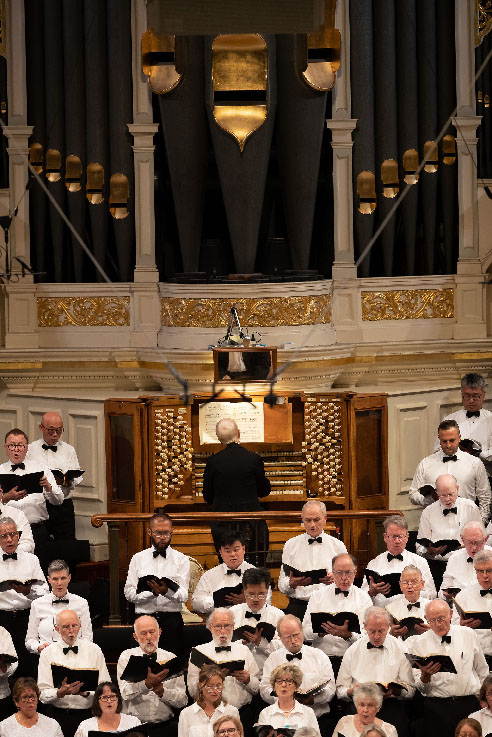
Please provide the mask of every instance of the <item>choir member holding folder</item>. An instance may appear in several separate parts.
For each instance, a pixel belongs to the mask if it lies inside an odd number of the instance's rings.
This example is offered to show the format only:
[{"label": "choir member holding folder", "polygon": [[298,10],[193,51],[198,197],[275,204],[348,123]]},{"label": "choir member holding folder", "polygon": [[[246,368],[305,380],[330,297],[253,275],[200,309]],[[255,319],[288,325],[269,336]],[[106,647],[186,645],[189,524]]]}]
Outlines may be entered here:
[{"label": "choir member holding folder", "polygon": [[483,550],[474,557],[474,566],[478,582],[471,586],[460,591],[454,599],[457,623],[475,630],[482,651],[490,668],[492,664],[492,550]]},{"label": "choir member holding folder", "polygon": [[79,638],[80,622],[78,615],[71,610],[63,610],[56,616],[56,627],[61,636],[61,640],[53,643],[41,651],[38,672],[38,682],[41,702],[47,705],[46,711],[60,724],[65,737],[72,737],[81,721],[90,717],[94,691],[99,683],[110,680],[103,653],[97,645],[87,640]]},{"label": "choir member holding folder", "polygon": [[181,711],[178,726],[178,737],[213,737],[213,725],[220,718],[227,715],[239,718],[238,708],[224,702],[222,695],[225,677],[220,667],[213,665],[204,665],[200,670],[198,678],[197,695],[196,702]]},{"label": "choir member holding folder", "polygon": [[311,595],[303,622],[304,638],[312,642],[313,646],[319,648],[329,656],[335,673],[337,673],[343,655],[347,648],[361,636],[363,625],[364,611],[373,605],[368,594],[354,585],[354,579],[356,571],[356,562],[351,554],[341,554],[334,557],[332,563],[332,570],[335,582],[323,588]]},{"label": "choir member holding folder", "polygon": [[421,593],[424,587],[424,583],[421,572],[416,566],[410,565],[404,568],[400,576],[400,586],[402,593],[401,597],[396,597],[385,607],[392,619],[390,630],[391,635],[405,639],[422,634],[430,628],[425,621],[425,608],[429,600],[422,597]]},{"label": "choir member holding folder", "polygon": [[438,734],[443,737],[452,737],[456,724],[478,707],[477,695],[483,679],[490,673],[476,635],[471,628],[451,625],[451,610],[446,602],[436,599],[427,605],[425,614],[430,630],[418,637],[412,638],[409,650],[409,657],[417,668],[416,684],[423,697],[423,727],[422,734],[426,737],[434,737]]},{"label": "choir member holding folder", "polygon": [[399,581],[402,570],[408,565],[412,564],[421,570],[425,585],[421,595],[428,599],[433,599],[436,595],[436,590],[428,562],[420,556],[406,550],[409,535],[407,522],[403,516],[393,515],[386,518],[383,523],[384,531],[384,540],[387,550],[368,563],[361,588],[368,593],[373,600],[374,605],[383,607],[390,602],[392,598],[401,594]]},{"label": "choir member holding folder", "polygon": [[289,597],[289,604],[285,612],[303,619],[310,596],[317,590],[333,582],[333,576],[331,572],[331,561],[335,555],[348,552],[342,541],[325,533],[323,529],[326,523],[326,507],[323,502],[312,500],[304,504],[301,514],[302,522],[306,530],[305,534],[294,537],[286,541],[282,555],[282,565],[278,582],[278,589]]},{"label": "choir member holding folder", "polygon": [[11,712],[11,705],[9,680],[17,669],[18,665],[18,660],[16,651],[10,634],[4,627],[0,627],[0,719],[6,718]]},{"label": "choir member holding folder", "polygon": [[282,646],[276,630],[278,621],[284,616],[284,612],[268,604],[267,602],[271,578],[268,570],[252,568],[246,571],[243,578],[243,586],[246,603],[233,606],[230,610],[234,618],[234,625],[233,640],[241,640],[250,650],[258,666],[261,675],[265,660],[271,653]]},{"label": "choir member holding folder", "polygon": [[477,521],[469,521],[462,527],[460,536],[463,547],[451,554],[447,562],[441,585],[440,596],[446,600],[456,597],[460,590],[477,583],[477,580],[473,563],[475,555],[484,549],[492,550],[486,543],[488,536],[482,523]]},{"label": "choir member holding folder", "polygon": [[360,684],[354,689],[353,700],[356,710],[356,714],[343,716],[338,722],[333,733],[333,737],[359,737],[364,729],[370,725],[376,725],[381,728],[388,737],[398,737],[396,728],[392,724],[383,721],[376,716],[383,704],[383,694],[380,688],[374,683],[369,682]]},{"label": "choir member holding folder", "polygon": [[264,664],[262,677],[260,685],[260,693],[262,700],[271,705],[274,701],[270,680],[271,674],[276,667],[287,662],[298,665],[303,675],[301,686],[296,690],[296,700],[301,703],[312,708],[317,718],[321,734],[330,734],[333,727],[329,717],[330,707],[330,702],[335,692],[335,686],[332,666],[329,657],[319,649],[304,644],[302,626],[300,620],[292,615],[286,615],[279,622],[277,627],[282,646],[268,657]]},{"label": "choir member holding folder", "polygon": [[249,725],[253,724],[257,715],[253,713],[253,707],[249,708],[253,697],[259,691],[259,669],[249,649],[239,641],[232,641],[234,625],[234,619],[230,609],[218,608],[210,616],[207,625],[213,637],[212,642],[199,645],[191,650],[187,679],[188,691],[193,698],[197,698],[198,690],[198,678],[201,667],[205,664],[216,664],[227,674],[225,678],[223,694],[225,700],[239,709],[243,723]]},{"label": "choir member holding folder", "polygon": [[[171,547],[172,531],[172,519],[166,514],[154,514],[150,520],[148,532],[153,546],[137,553],[131,559],[124,591],[127,600],[135,604],[136,617],[146,614],[156,618],[167,642],[172,644],[174,650],[179,654],[184,649],[183,630],[183,620],[181,614],[182,604],[187,601],[190,575],[190,567],[189,558]],[[159,644],[163,647],[166,643],[162,640]]]},{"label": "choir member holding folder", "polygon": [[123,700],[123,712],[137,717],[143,722],[150,723],[152,727],[150,734],[160,734],[164,730],[169,732],[171,722],[173,726],[171,731],[175,732],[176,725],[173,721],[173,708],[180,708],[186,705],[187,699],[183,672],[185,661],[173,653],[158,647],[161,632],[157,621],[154,617],[143,615],[136,620],[134,626],[134,638],[139,646],[123,651],[120,655],[117,666],[118,681]]},{"label": "choir member holding folder", "polygon": [[[199,580],[192,596],[191,602],[193,610],[205,614],[210,614],[216,606],[227,607],[245,602],[242,584],[242,577],[245,571],[255,567],[244,560],[245,554],[245,543],[241,533],[233,530],[226,530],[221,535],[219,542],[219,550],[223,563],[203,573]],[[269,603],[271,600],[271,591],[269,591]]]},{"label": "choir member holding folder", "polygon": [[80,723],[74,737],[87,737],[92,733],[119,733],[131,731],[138,731],[141,724],[140,720],[134,716],[126,714],[122,714],[122,700],[121,695],[117,686],[111,682],[109,681],[99,683],[95,691],[92,707],[92,712],[93,716],[85,720]]},{"label": "choir member holding folder", "polygon": [[469,714],[469,717],[478,721],[482,728],[482,735],[488,735],[492,733],[492,675],[487,675],[482,683],[478,697],[481,704],[486,704],[481,710]]},{"label": "choir member holding folder", "polygon": [[270,675],[270,684],[276,697],[273,703],[261,711],[258,718],[258,725],[269,725],[281,733],[283,728],[296,730],[305,727],[310,727],[320,733],[317,719],[312,708],[298,701],[296,697],[296,692],[301,686],[303,679],[303,674],[300,668],[292,663],[287,662],[276,667]]},{"label": "choir member holding folder", "polygon": [[64,498],[63,491],[57,484],[50,470],[45,468],[36,461],[27,460],[28,440],[27,436],[22,430],[15,428],[7,433],[5,437],[5,449],[9,461],[0,465],[0,486],[4,492],[3,503],[21,510],[26,516],[31,527],[36,547],[49,541],[48,514],[46,503],[48,501],[55,505],[61,505]]}]

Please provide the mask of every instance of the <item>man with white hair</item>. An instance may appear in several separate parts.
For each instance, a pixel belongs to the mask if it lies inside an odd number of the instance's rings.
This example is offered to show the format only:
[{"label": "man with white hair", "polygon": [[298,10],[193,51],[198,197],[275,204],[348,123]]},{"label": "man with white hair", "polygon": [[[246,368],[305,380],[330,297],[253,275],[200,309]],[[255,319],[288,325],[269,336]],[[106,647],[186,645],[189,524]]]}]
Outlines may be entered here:
[{"label": "man with white hair", "polygon": [[[216,434],[219,441],[224,447],[217,453],[207,459],[203,479],[203,496],[206,503],[210,504],[213,512],[247,512],[262,511],[259,499],[268,496],[271,490],[270,481],[266,478],[263,461],[259,455],[245,449],[240,443],[240,431],[235,421],[230,418],[223,418],[216,424]],[[217,553],[219,550],[221,533],[233,526],[236,530],[242,530],[246,537],[251,539],[251,548],[259,551],[256,560],[260,565],[264,564],[264,552],[269,548],[268,529],[264,520],[257,523],[246,523],[214,522],[210,525]]]},{"label": "man with white hair", "polygon": [[[90,717],[95,686],[84,682],[84,678],[91,677],[95,684],[111,680],[107,668],[103,653],[99,646],[89,640],[80,638],[80,620],[77,613],[71,610],[66,609],[57,614],[55,627],[61,636],[61,640],[54,642],[40,652],[38,683],[41,703],[49,705],[46,712],[59,723],[65,737],[72,737],[81,721]],[[65,666],[70,672],[58,683],[55,679],[56,670],[52,666]]]},{"label": "man with white hair", "polygon": [[371,607],[365,611],[364,622],[365,634],[347,649],[343,657],[336,683],[338,698],[345,701],[351,699],[356,685],[371,681],[385,686],[383,706],[379,713],[381,719],[395,725],[400,737],[408,735],[408,717],[405,709],[401,702],[412,698],[415,692],[414,678],[411,667],[406,657],[405,648],[401,641],[389,634],[390,616],[386,610],[379,607]]},{"label": "man with white hair", "polygon": [[475,555],[473,565],[475,571],[477,582],[458,593],[455,599],[457,606],[466,612],[475,613],[465,617],[459,610],[459,623],[474,630],[477,636],[481,649],[485,656],[489,669],[492,665],[492,628],[484,625],[478,617],[479,613],[484,615],[488,614],[492,618],[492,550],[483,550]]},{"label": "man with white hair", "polygon": [[198,686],[198,678],[201,665],[195,665],[198,661],[218,663],[220,667],[226,667],[226,662],[237,661],[244,661],[244,667],[240,670],[235,670],[226,676],[222,694],[227,703],[231,704],[240,710],[241,720],[247,724],[253,724],[259,713],[253,714],[253,707],[249,708],[254,695],[258,693],[259,687],[259,669],[248,647],[240,641],[231,642],[234,626],[234,616],[230,609],[222,608],[216,608],[208,619],[207,626],[212,635],[212,641],[198,646],[192,649],[188,669],[187,683],[189,694],[196,699]]},{"label": "man with white hair", "polygon": [[492,550],[486,543],[488,536],[482,523],[473,520],[466,523],[461,529],[461,541],[464,547],[452,553],[449,557],[443,577],[439,597],[449,600],[459,592],[453,589],[463,589],[477,583],[477,580],[473,563],[475,555],[485,549]]},{"label": "man with white hair", "polygon": [[[332,583],[334,579],[331,568],[333,557],[348,552],[342,541],[324,532],[327,518],[325,503],[315,500],[305,502],[301,512],[301,518],[306,532],[286,541],[282,554],[282,564],[278,584],[279,590],[289,597],[289,604],[285,612],[303,619],[309,599],[314,592]],[[303,574],[318,572],[314,579],[308,575]]]},{"label": "man with white hair", "polygon": [[[168,678],[169,672],[165,664],[177,656],[173,653],[158,647],[161,631],[157,621],[153,616],[142,615],[135,620],[133,636],[139,646],[123,651],[118,659],[117,670],[118,681],[123,702],[123,712],[138,717],[141,721],[152,725],[152,733],[161,734],[165,731],[169,733],[170,723],[173,718],[173,708],[178,709],[187,705],[187,699],[184,675]],[[129,661],[132,656],[146,658],[151,663],[154,659],[163,666],[156,674],[147,666],[145,678],[141,681],[133,682],[122,677]]]},{"label": "man with white hair", "polygon": [[430,630],[412,640],[409,648],[410,654],[424,658],[431,655],[442,655],[450,658],[457,673],[441,672],[441,664],[431,659],[425,663],[417,664],[416,686],[423,695],[423,728],[421,732],[427,737],[434,737],[438,734],[443,737],[452,737],[459,721],[478,709],[478,701],[476,696],[485,677],[490,673],[475,632],[469,627],[451,625],[451,611],[449,605],[441,599],[436,599],[427,605],[425,614]]}]

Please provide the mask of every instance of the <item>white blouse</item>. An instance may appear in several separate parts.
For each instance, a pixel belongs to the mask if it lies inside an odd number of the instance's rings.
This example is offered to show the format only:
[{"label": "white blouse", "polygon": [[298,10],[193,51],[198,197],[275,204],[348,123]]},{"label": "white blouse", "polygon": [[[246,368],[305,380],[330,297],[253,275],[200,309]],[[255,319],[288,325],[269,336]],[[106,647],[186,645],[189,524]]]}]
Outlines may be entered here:
[{"label": "white blouse", "polygon": [[15,714],[0,722],[0,737],[45,737],[48,735],[51,737],[63,737],[62,731],[57,721],[42,714],[38,713],[38,719],[37,723],[31,727],[22,726],[17,720]]},{"label": "white blouse", "polygon": [[[99,731],[98,721],[98,717],[92,717],[85,720],[80,723],[75,734],[75,737],[87,737],[90,730],[91,731]],[[140,725],[141,721],[135,716],[124,714],[120,714],[120,722],[116,730],[112,730],[107,734],[123,731]]]},{"label": "white blouse", "polygon": [[[333,737],[337,737],[337,735],[344,735],[344,737],[360,737],[361,732],[358,731],[355,725],[355,715],[348,715],[341,718],[336,725],[333,733]],[[396,728],[392,724],[381,721],[383,722],[379,725],[386,735],[386,737],[398,737]]]}]

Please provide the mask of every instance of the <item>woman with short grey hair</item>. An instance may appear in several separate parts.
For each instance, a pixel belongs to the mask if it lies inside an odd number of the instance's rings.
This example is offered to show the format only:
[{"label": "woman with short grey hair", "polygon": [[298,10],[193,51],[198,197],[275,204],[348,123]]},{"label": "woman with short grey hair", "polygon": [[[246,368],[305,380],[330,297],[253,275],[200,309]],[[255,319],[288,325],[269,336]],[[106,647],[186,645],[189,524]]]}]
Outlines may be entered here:
[{"label": "woman with short grey hair", "polygon": [[356,709],[356,714],[344,716],[338,722],[333,733],[333,737],[337,737],[342,734],[345,737],[365,737],[370,726],[380,732],[383,737],[398,737],[396,728],[391,724],[383,721],[375,716],[381,708],[383,701],[383,694],[381,688],[374,683],[367,682],[359,685],[354,688],[353,699]]}]

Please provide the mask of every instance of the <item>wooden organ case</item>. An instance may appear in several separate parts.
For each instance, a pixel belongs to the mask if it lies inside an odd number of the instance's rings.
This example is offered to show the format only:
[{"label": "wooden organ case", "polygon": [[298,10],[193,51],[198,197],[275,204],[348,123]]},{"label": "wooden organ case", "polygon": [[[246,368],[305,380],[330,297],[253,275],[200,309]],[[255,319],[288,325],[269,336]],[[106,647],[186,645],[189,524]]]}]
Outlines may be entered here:
[{"label": "wooden organ case", "polygon": [[[211,394],[193,395],[185,405],[179,398],[143,396],[137,399],[110,399],[105,402],[108,513],[152,512],[159,509],[167,512],[202,511],[209,509],[202,497],[203,473],[207,457],[221,449],[220,443],[202,442],[199,412],[210,411],[212,418],[225,409],[226,417],[235,409],[247,420],[249,411],[262,412],[263,434],[261,442],[245,442],[242,431],[242,445],[262,455],[273,492],[261,503],[265,510],[299,510],[308,498],[323,500],[329,510],[387,509],[388,503],[387,444],[387,412],[385,395],[349,393],[304,394],[299,392],[278,393],[280,403],[270,407],[264,400],[264,393],[247,395],[252,402],[246,402],[234,391],[225,391],[211,402]],[[362,519],[342,524],[331,523],[331,531],[342,535],[347,546],[363,565],[375,550],[375,540],[368,540],[366,522]],[[214,550],[208,526],[198,523],[195,530],[178,543],[179,529],[175,535],[175,545],[198,557],[197,551],[211,555],[210,565],[215,565]],[[125,542],[126,550],[121,562],[146,545],[144,525],[128,524]],[[299,525],[270,524],[270,551],[281,550],[286,539],[300,532]]]}]

